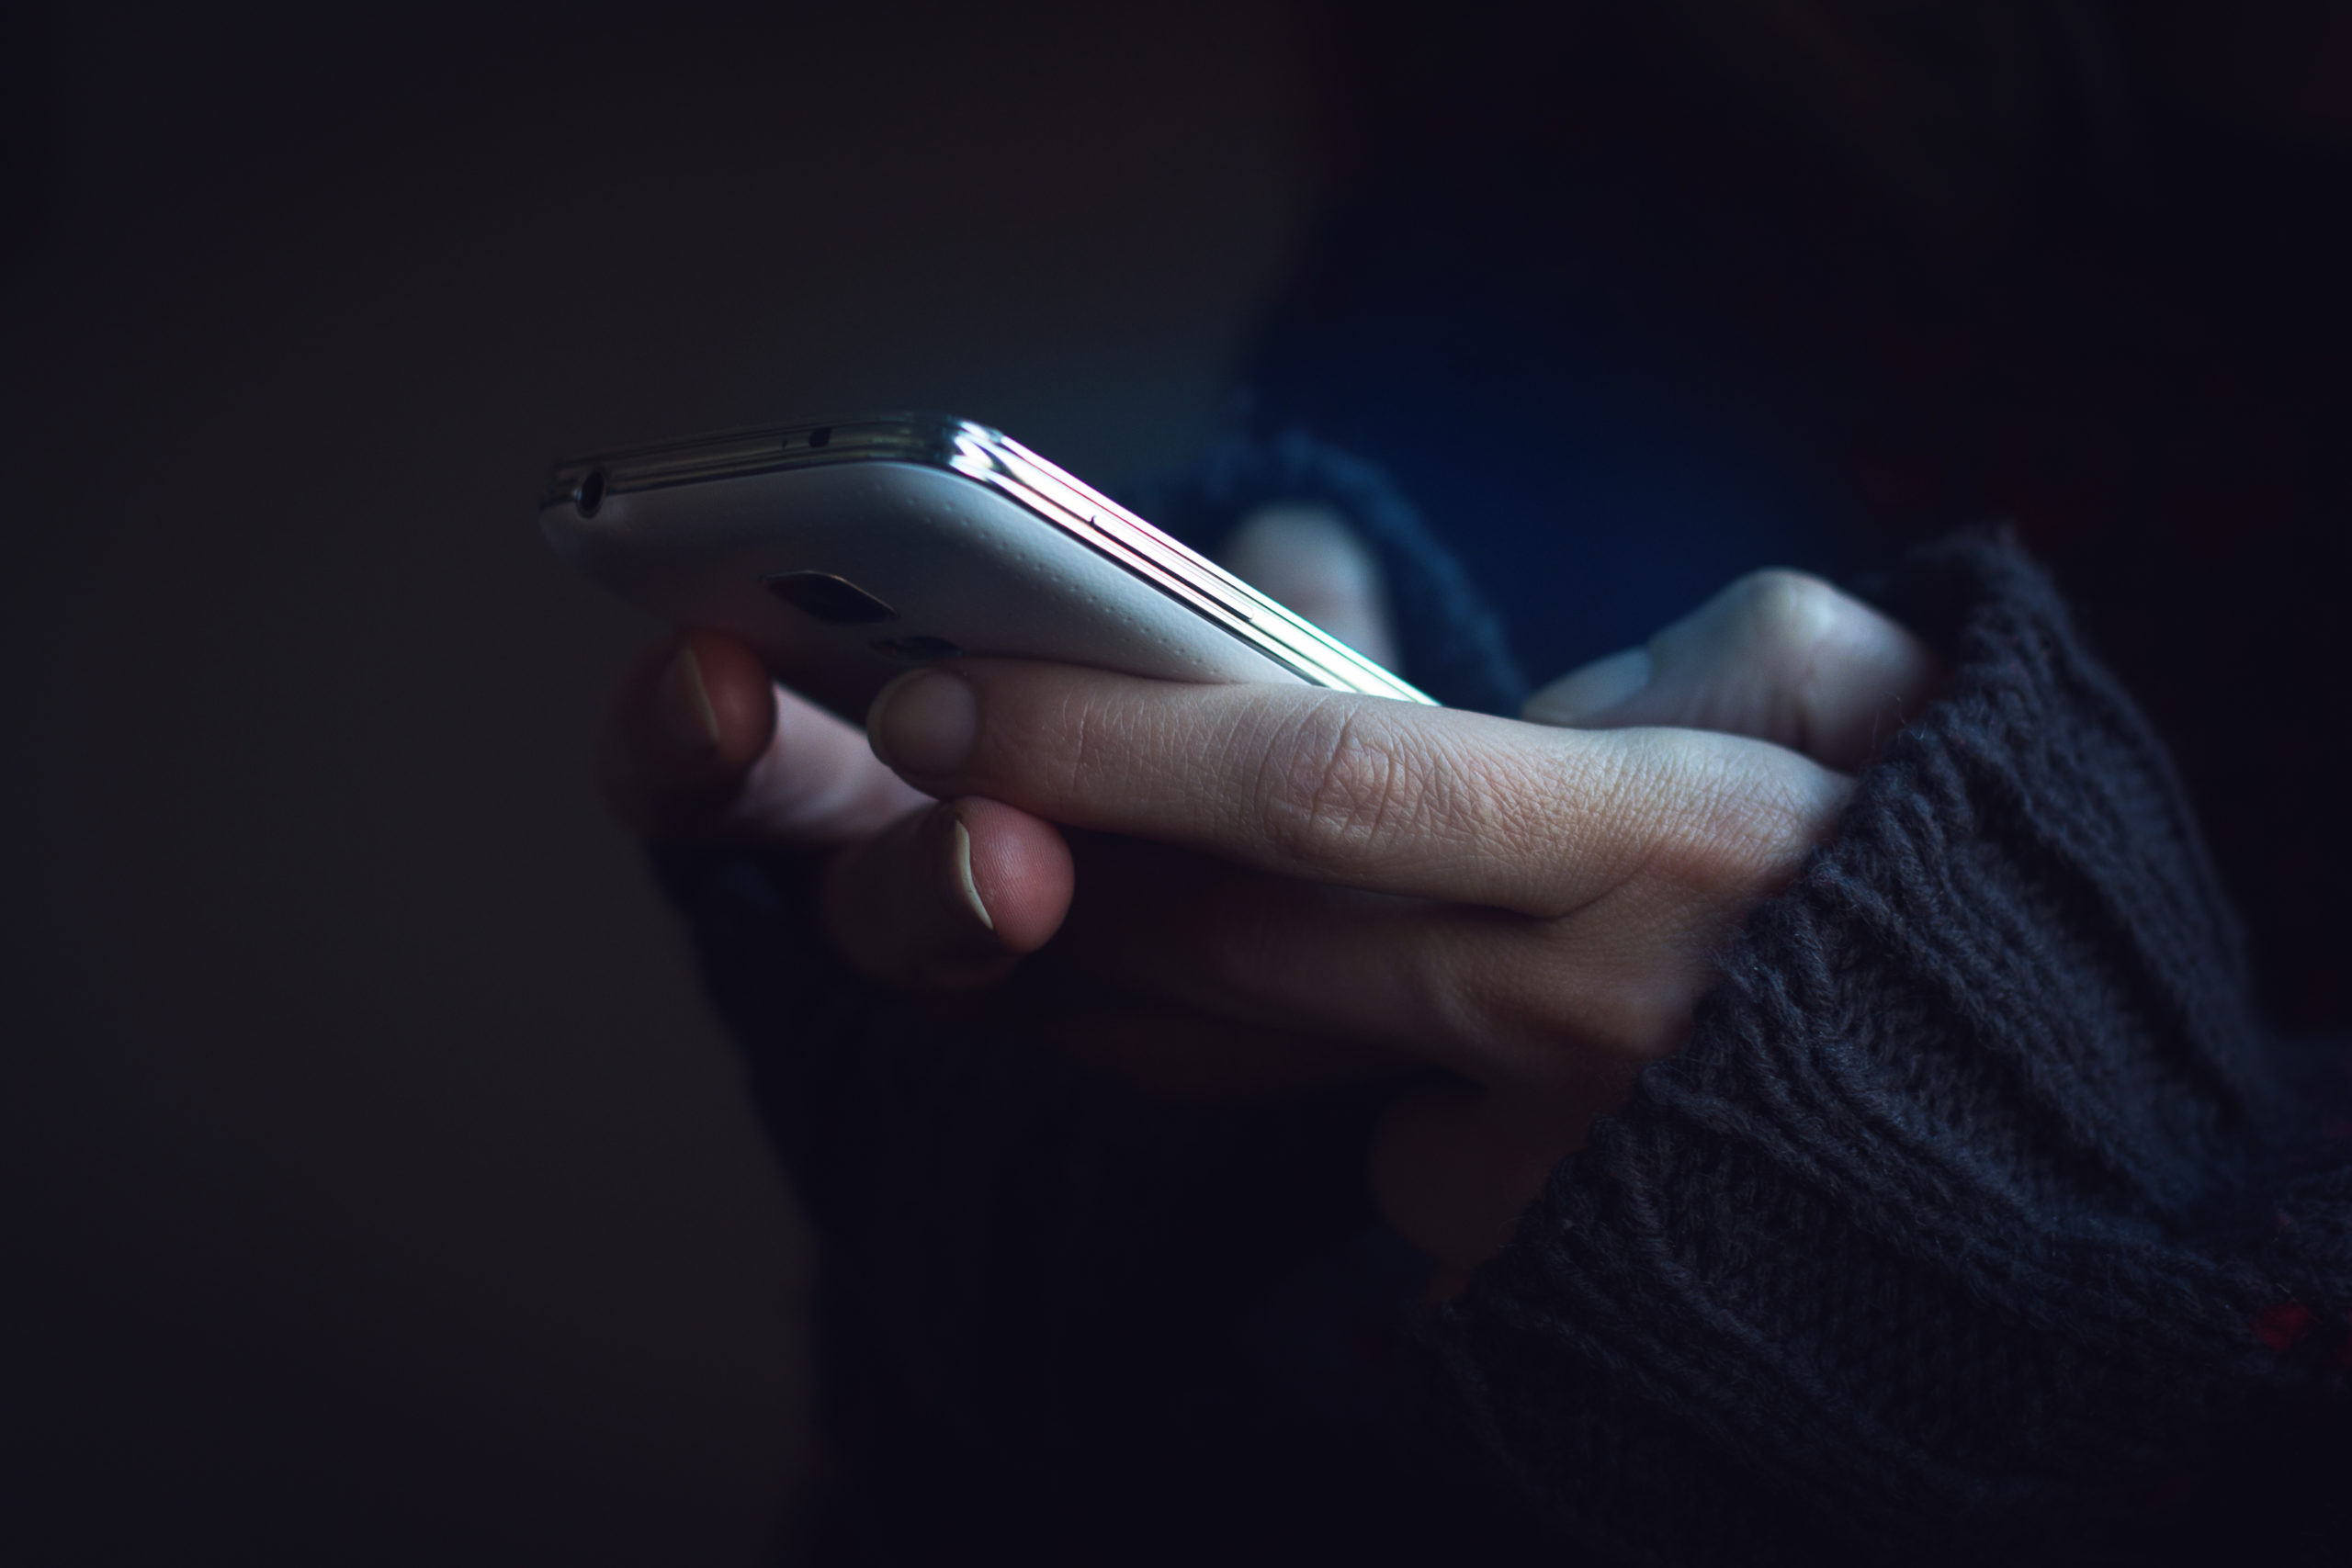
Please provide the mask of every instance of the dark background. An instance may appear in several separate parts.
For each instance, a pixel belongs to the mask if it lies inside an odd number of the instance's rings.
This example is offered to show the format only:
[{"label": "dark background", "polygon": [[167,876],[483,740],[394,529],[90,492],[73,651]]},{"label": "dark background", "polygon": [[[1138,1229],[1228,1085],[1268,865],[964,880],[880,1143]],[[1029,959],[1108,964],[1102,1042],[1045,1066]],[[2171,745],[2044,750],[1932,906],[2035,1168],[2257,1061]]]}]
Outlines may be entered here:
[{"label": "dark background", "polygon": [[806,1239],[666,910],[594,792],[586,761],[604,686],[650,626],[562,570],[537,536],[532,505],[551,458],[594,446],[879,406],[935,405],[999,423],[1085,474],[1108,478],[1183,455],[1217,419],[1233,359],[1308,220],[1317,176],[1317,87],[1284,5],[958,6],[923,4],[636,11],[609,6],[19,7],[9,12],[5,309],[0,310],[9,795],[5,996],[8,1179],[6,1544],[17,1561],[745,1562],[772,1539],[812,1460],[804,1428]]},{"label": "dark background", "polygon": [[[2346,1028],[2342,582],[2352,570],[2352,7],[2336,0],[1593,0],[1582,5],[1280,4],[570,7],[516,1],[321,10],[18,5],[0,10],[0,454],[8,825],[0,941],[7,1327],[0,1558],[55,1561],[745,1562],[789,1536],[795,1496],[825,1471],[807,1422],[808,1241],[637,850],[605,817],[586,765],[604,686],[650,626],[558,566],[531,515],[549,460],[608,444],[910,404],[983,418],[1102,482],[1185,457],[1220,423],[1253,339],[1260,400],[1389,462],[1503,604],[1537,679],[1690,603],[1721,580],[1633,581],[1691,543],[1624,510],[1731,452],[1729,502],[1838,522],[1865,560],[1958,525],[2003,516],[2045,560],[2175,750],[2250,925],[2272,1015],[2300,1029]],[[1497,406],[1544,428],[1479,476],[1526,524],[1498,517],[1446,465]]]}]

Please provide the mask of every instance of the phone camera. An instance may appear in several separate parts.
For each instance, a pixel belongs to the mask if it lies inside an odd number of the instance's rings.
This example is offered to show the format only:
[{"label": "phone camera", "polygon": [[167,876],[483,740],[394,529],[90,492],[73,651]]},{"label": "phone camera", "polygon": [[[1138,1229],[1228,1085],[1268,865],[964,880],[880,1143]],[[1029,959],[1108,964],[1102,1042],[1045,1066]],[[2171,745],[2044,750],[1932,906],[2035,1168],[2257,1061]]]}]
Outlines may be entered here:
[{"label": "phone camera", "polygon": [[576,486],[574,496],[575,505],[579,514],[584,518],[593,517],[598,510],[606,490],[606,475],[602,468],[592,469]]},{"label": "phone camera", "polygon": [[770,592],[816,619],[830,624],[869,624],[891,620],[896,615],[888,604],[840,576],[818,571],[795,571],[771,575],[762,580]]}]

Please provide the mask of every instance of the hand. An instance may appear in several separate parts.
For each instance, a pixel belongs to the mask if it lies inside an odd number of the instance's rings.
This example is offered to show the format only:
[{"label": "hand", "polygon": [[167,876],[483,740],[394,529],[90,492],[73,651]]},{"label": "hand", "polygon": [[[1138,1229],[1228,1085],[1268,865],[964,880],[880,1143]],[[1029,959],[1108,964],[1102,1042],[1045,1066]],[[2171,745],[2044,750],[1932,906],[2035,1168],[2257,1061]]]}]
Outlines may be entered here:
[{"label": "hand", "polygon": [[[1080,884],[1086,930],[1071,931],[1092,963],[1142,995],[1308,1040],[1337,1038],[1451,1075],[1397,1100],[1375,1139],[1372,1184],[1385,1218],[1408,1239],[1459,1267],[1494,1252],[1548,1171],[1624,1093],[1640,1066],[1674,1050],[1713,975],[1712,954],[1749,908],[1783,884],[1826,833],[1849,781],[1781,740],[1852,765],[1939,677],[1932,654],[1882,616],[1813,580],[1775,572],[1746,581],[1648,645],[1554,684],[1529,705],[1535,716],[1607,728],[1571,729],[1290,687],[1183,687],[1046,665],[976,659],[904,678],[882,694],[868,723],[876,750],[909,782],[934,795],[979,796],[1069,827],[1194,853],[1189,863],[1144,847],[1123,851],[1123,876]],[[1654,724],[1698,719],[1770,739]]]},{"label": "hand", "polygon": [[[1071,898],[1071,870],[1062,840],[1050,827],[982,798],[937,803],[902,783],[873,755],[862,732],[770,681],[747,648],[720,634],[695,631],[667,639],[642,653],[616,686],[598,761],[606,789],[623,818],[649,838],[727,837],[831,855],[824,919],[846,958],[871,975],[915,988],[957,988],[987,984],[1055,934]],[[1227,543],[1226,564],[1377,660],[1394,661],[1378,564],[1335,514],[1317,507],[1268,507],[1246,520]],[[1182,1066],[1199,1080],[1199,1063]]]},{"label": "hand", "polygon": [[[1333,1075],[1428,1063],[1453,1077],[1399,1098],[1376,1139],[1371,1177],[1384,1213],[1402,1234],[1459,1269],[1495,1251],[1546,1173],[1645,1063],[1674,1048],[1712,975],[1708,955],[1742,912],[1785,880],[1826,829],[1845,781],[1792,749],[1717,734],[1654,729],[1586,733],[1288,688],[1184,688],[1047,666],[978,660],[900,681],[876,707],[875,745],[939,807],[859,761],[854,730],[767,689],[740,648],[698,637],[667,665],[648,664],[622,702],[628,757],[669,735],[658,797],[704,829],[838,847],[826,894],[829,927],[854,962],[907,984],[969,984],[991,978],[1048,937],[1080,892],[1068,947],[1148,1003],[1135,1018],[1089,1021],[1095,1055],[1148,1074],[1198,1055],[1185,1043],[1249,1041],[1252,1068]],[[1529,705],[1532,716],[1611,727],[1697,720],[1795,742],[1849,764],[1937,678],[1933,658],[1884,619],[1811,581],[1775,573],[1742,583],[1648,646],[1555,683]],[[1121,836],[1086,840],[1083,881],[1048,820]]]}]

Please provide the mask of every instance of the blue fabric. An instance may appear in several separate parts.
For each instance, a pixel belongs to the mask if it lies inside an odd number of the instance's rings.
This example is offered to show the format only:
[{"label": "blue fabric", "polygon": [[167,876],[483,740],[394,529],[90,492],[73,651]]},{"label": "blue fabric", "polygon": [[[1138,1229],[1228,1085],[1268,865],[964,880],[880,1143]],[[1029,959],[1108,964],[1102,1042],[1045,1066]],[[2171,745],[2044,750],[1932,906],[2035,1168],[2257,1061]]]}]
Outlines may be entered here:
[{"label": "blue fabric", "polygon": [[1262,441],[1235,431],[1214,444],[1199,461],[1134,486],[1133,500],[1146,516],[1196,547],[1213,551],[1220,538],[1252,510],[1276,502],[1326,503],[1348,517],[1382,558],[1396,617],[1405,674],[1448,705],[1515,715],[1527,692],[1525,680],[1509,648],[1502,622],[1454,557],[1430,531],[1419,513],[1381,468],[1295,429]]},{"label": "blue fabric", "polygon": [[1772,414],[1626,320],[1607,297],[1565,271],[1503,260],[1439,238],[1383,238],[1350,261],[1345,276],[1277,318],[1250,365],[1247,425],[1262,436],[1305,427],[1337,447],[1373,455],[1498,613],[1517,663],[1537,682],[1647,637],[1746,570],[1781,564],[1842,577],[1871,558],[1858,542],[1849,501],[1772,425]]}]

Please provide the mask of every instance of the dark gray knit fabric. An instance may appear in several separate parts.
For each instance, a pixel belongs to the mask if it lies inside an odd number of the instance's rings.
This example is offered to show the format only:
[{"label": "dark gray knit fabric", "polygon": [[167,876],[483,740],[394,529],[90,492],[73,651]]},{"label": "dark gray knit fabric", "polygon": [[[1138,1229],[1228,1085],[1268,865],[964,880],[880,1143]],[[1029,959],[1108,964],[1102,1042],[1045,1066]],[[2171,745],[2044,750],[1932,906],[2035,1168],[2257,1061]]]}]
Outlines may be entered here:
[{"label": "dark gray knit fabric", "polygon": [[1943,1561],[1984,1555],[2067,1562],[2211,1540],[2325,1561],[2347,1474],[2343,1404],[2352,1293],[2352,1150],[2312,1098],[2343,1079],[2339,1056],[2308,1052],[2293,1085],[2249,1012],[2238,940],[2159,743],[2079,642],[2045,580],[2009,547],[1981,537],[1931,549],[1897,574],[1885,601],[1952,658],[1953,690],[1866,772],[1833,840],[1732,945],[1691,1038],[1568,1163],[1464,1299],[1423,1315],[1386,1269],[1344,1262],[1368,1221],[1360,1178],[1373,1099],[1239,1110],[1163,1104],[1069,1066],[1040,1043],[1041,1021],[1081,985],[1046,955],[989,1005],[927,1005],[865,987],[825,956],[806,914],[806,868],[720,848],[663,852],[662,875],[693,923],[716,999],[746,1044],[760,1101],[826,1244],[829,1506],[816,1555],[833,1561]]},{"label": "dark gray knit fabric", "polygon": [[1750,920],[1690,1040],[1554,1179],[1512,1246],[1430,1330],[1465,1430],[1561,1526],[1640,1560],[1724,1559],[1833,1546],[1888,1562],[2132,1538],[2173,1513],[2212,1506],[2199,1481],[2289,1432],[2324,1434],[2342,1387],[2352,1285],[2352,1145],[2298,1172],[2287,1165],[2303,1131],[2250,1012],[2236,935],[2161,748],[2126,697],[2082,649],[2045,579],[2010,549],[1982,539],[1931,549],[1903,573],[1892,607],[1944,641],[1959,667],[1952,694],[1884,750],[1806,874]]}]

